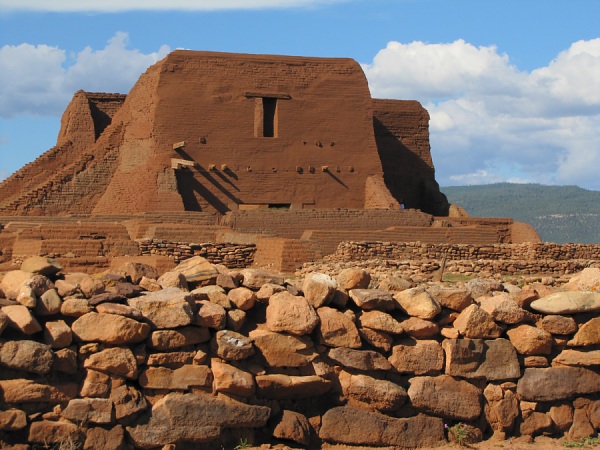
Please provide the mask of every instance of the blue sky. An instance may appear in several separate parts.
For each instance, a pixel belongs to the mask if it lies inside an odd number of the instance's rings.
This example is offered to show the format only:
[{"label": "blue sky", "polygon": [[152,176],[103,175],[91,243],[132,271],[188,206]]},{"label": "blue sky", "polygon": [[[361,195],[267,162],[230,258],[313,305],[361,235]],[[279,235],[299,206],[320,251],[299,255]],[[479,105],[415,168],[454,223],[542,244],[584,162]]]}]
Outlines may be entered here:
[{"label": "blue sky", "polygon": [[352,57],[362,64],[374,98],[417,99],[429,110],[432,152],[438,181],[442,186],[506,181],[577,185],[590,189],[600,189],[600,26],[600,2],[593,0],[250,0],[0,0],[0,180],[54,145],[62,112],[77,89],[126,93],[147,67],[177,48],[234,52],[337,57]]}]

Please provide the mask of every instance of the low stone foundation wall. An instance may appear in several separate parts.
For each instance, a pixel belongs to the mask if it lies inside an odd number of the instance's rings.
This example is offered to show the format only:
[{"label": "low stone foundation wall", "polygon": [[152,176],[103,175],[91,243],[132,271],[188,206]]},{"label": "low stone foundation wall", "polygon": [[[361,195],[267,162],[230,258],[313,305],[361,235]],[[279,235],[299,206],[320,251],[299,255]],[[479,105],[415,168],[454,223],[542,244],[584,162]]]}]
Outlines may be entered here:
[{"label": "low stone foundation wall", "polygon": [[590,244],[539,244],[535,243],[519,244],[500,244],[485,246],[454,244],[427,244],[416,242],[406,243],[372,242],[341,242],[335,253],[326,259],[337,261],[363,261],[372,260],[388,261],[388,265],[399,267],[413,265],[427,260],[427,264],[421,264],[425,273],[440,269],[440,263],[445,256],[447,261],[445,269],[446,273],[474,274],[484,272],[497,275],[506,274],[534,274],[561,275],[575,273],[600,262],[600,245]]},{"label": "low stone foundation wall", "polygon": [[214,264],[223,264],[230,268],[238,268],[249,267],[253,263],[256,246],[252,244],[212,243],[201,243],[201,244],[181,242],[172,242],[167,240],[157,239],[140,239],[135,242],[137,242],[142,256],[150,255],[155,256],[165,256],[173,259],[176,264],[194,256],[200,256],[205,258]]}]

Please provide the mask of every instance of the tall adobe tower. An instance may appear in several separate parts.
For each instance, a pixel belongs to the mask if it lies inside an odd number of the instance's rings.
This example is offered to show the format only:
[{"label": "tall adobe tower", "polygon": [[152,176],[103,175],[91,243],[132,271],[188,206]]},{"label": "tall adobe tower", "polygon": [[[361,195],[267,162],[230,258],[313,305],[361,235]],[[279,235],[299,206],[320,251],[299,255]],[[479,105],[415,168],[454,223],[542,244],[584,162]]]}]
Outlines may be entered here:
[{"label": "tall adobe tower", "polygon": [[429,149],[428,114],[417,102],[372,99],[360,64],[350,59],[231,54],[177,50],[145,71],[126,98],[117,94],[77,93],[64,114],[56,146],[0,184],[0,213],[25,215],[98,214],[124,214],[155,211],[204,211],[219,214],[238,209],[283,208],[399,208],[401,198],[408,207],[443,216],[449,204],[436,183]]}]

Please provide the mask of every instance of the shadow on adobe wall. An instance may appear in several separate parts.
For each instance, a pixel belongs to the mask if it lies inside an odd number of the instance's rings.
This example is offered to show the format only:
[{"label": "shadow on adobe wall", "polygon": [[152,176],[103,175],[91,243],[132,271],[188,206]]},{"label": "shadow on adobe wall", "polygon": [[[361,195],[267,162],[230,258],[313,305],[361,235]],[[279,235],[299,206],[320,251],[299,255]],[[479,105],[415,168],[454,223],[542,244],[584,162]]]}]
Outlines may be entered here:
[{"label": "shadow on adobe wall", "polygon": [[377,147],[383,169],[385,183],[391,193],[399,202],[403,201],[407,208],[414,208],[433,215],[442,216],[447,216],[450,206],[446,197],[439,189],[439,185],[435,180],[434,170],[429,166],[406,146],[378,119],[374,117],[374,128]]}]

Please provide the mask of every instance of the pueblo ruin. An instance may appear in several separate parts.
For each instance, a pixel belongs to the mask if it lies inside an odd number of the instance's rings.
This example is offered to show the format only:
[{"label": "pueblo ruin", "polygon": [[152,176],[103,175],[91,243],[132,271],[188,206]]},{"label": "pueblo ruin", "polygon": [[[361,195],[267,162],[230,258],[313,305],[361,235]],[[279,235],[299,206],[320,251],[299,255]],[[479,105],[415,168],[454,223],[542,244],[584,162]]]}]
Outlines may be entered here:
[{"label": "pueblo ruin", "polygon": [[[0,261],[7,268],[32,255],[51,255],[67,267],[85,270],[109,265],[112,259],[124,256],[151,257],[166,267],[192,255],[211,256],[214,261],[240,267],[250,262],[280,270],[293,270],[298,264],[333,253],[341,241],[362,240],[488,245],[540,241],[533,228],[505,219],[479,219],[448,216],[452,208],[436,183],[430,150],[427,111],[416,101],[372,99],[362,67],[352,59],[253,55],[176,50],[148,69],[127,95],[77,92],[63,114],[57,145],[0,184]],[[197,246],[203,243],[228,243],[222,250]]]}]

